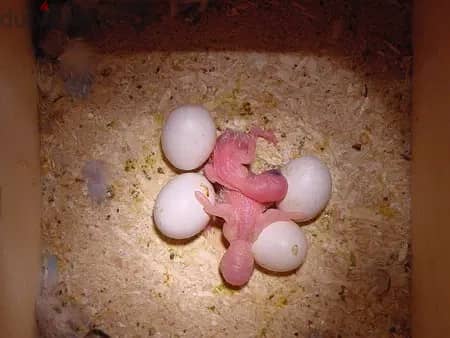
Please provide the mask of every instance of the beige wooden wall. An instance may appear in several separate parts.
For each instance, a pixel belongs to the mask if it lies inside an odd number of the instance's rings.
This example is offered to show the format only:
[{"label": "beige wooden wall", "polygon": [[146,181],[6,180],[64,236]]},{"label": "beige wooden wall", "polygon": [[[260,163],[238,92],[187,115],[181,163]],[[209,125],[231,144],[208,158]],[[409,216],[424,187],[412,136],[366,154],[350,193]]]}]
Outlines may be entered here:
[{"label": "beige wooden wall", "polygon": [[39,146],[36,83],[34,79],[34,69],[29,30],[24,21],[26,13],[25,0],[1,0],[0,5],[0,190],[0,300],[0,337],[17,338],[34,336],[34,318],[33,307],[39,273],[40,205]]},{"label": "beige wooden wall", "polygon": [[412,302],[413,336],[430,338],[450,336],[450,17],[450,0],[419,0],[415,2],[414,29],[414,44],[415,50],[413,104],[413,143],[412,210],[412,245],[413,253]]}]

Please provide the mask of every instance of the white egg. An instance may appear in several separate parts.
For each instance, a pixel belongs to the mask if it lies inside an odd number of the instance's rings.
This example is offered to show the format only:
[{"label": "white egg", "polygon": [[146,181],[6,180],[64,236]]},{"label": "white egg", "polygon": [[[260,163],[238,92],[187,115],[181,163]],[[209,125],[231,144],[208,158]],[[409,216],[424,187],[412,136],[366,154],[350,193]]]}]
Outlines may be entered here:
[{"label": "white egg", "polygon": [[207,110],[198,105],[183,105],[171,112],[164,125],[162,133],[162,147],[164,154],[171,164],[177,168],[183,170],[192,170],[201,166],[208,158],[213,150],[216,140],[216,128],[213,119]]},{"label": "white egg", "polygon": [[175,177],[164,186],[159,193],[156,200],[153,212],[155,224],[160,231],[167,237],[175,239],[184,239],[189,238],[197,234],[203,230],[210,220],[210,216],[204,211],[202,206],[197,200],[195,196],[196,191],[202,192],[214,205],[215,201],[215,193],[212,185],[203,175],[196,173],[185,173]]},{"label": "white egg", "polygon": [[253,244],[252,249],[255,261],[261,266],[266,269],[277,272],[287,272],[297,269],[305,260],[308,248],[307,238],[301,228],[295,223],[291,221],[279,221],[271,224],[264,229],[259,235],[257,239]]},{"label": "white egg", "polygon": [[326,206],[331,196],[332,186],[332,181],[330,172],[326,165],[320,160],[313,156],[305,156],[291,161],[280,170],[287,180],[288,184],[288,190],[284,199],[278,203],[277,207],[281,210],[291,212],[299,212],[305,216],[301,219],[296,219],[303,221],[309,220],[317,216]]}]

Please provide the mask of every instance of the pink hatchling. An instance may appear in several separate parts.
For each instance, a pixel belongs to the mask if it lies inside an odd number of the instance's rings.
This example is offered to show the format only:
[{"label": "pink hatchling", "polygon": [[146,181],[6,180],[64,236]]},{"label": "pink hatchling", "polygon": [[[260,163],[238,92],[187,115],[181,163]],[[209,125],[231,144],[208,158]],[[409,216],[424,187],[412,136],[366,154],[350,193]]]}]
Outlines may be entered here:
[{"label": "pink hatchling", "polygon": [[300,217],[297,213],[289,213],[274,209],[267,209],[270,205],[283,199],[287,191],[287,181],[278,170],[269,170],[257,175],[253,173],[246,167],[255,159],[256,143],[257,137],[261,137],[275,144],[277,142],[273,133],[255,127],[248,133],[227,130],[217,140],[213,154],[209,162],[204,169],[205,175],[210,181],[218,183],[223,186],[218,200],[214,206],[201,192],[196,192],[196,197],[203,206],[207,213],[224,219],[223,234],[230,244],[220,263],[220,270],[227,283],[236,286],[242,286],[248,282],[254,269],[254,258],[251,250],[252,244],[265,227],[277,221],[286,221]]},{"label": "pink hatchling", "polygon": [[212,155],[209,162],[205,165],[204,170],[205,175],[211,182],[219,184],[231,190],[236,190],[260,203],[269,203],[281,201],[286,195],[288,186],[287,181],[278,170],[270,170],[259,174],[255,174],[250,171],[247,166],[255,159],[256,145],[256,138],[261,137],[275,144],[276,140],[275,135],[271,132],[265,131],[254,126],[249,133],[227,130],[218,138]]},{"label": "pink hatchling", "polygon": [[196,192],[196,197],[203,206],[207,213],[224,219],[223,232],[225,237],[230,244],[221,261],[220,266],[220,270],[225,280],[230,284],[236,286],[242,286],[248,282],[252,274],[254,267],[254,258],[251,250],[252,244],[257,238],[260,232],[267,226],[278,221],[287,221],[298,216],[296,213],[289,213],[274,209],[268,209],[265,205],[255,201],[239,192],[226,189],[222,189],[220,196],[220,200],[214,206],[201,192]]}]

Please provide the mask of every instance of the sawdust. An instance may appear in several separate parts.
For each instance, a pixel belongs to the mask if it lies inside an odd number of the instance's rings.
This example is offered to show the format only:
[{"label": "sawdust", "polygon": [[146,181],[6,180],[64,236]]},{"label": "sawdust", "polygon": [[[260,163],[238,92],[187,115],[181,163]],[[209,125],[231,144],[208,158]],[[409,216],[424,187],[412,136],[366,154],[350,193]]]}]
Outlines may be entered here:
[{"label": "sawdust", "polygon": [[[95,81],[90,96],[84,100],[71,98],[64,91],[52,65],[45,63],[39,65],[43,184],[44,194],[42,229],[46,250],[58,256],[61,268],[60,275],[73,299],[84,306],[97,326],[113,337],[226,337],[407,337],[409,324],[409,164],[410,56],[408,16],[409,4],[394,1],[356,5],[346,1],[232,1],[217,9],[211,8],[196,23],[155,15],[138,30],[118,20],[93,42],[99,55]],[[152,221],[152,210],[157,192],[175,173],[162,156],[159,141],[164,114],[183,103],[201,103],[211,110],[219,130],[226,128],[244,129],[255,123],[274,130],[279,140],[276,146],[260,141],[258,145],[256,170],[276,167],[296,156],[315,154],[330,167],[334,184],[331,202],[319,219],[304,226],[310,245],[306,264],[294,274],[279,276],[256,271],[248,286],[241,290],[230,289],[223,285],[218,272],[218,263],[225,249],[217,227],[187,243],[167,242],[157,234]],[[110,198],[100,205],[91,203],[82,174],[84,163],[92,159],[106,161],[112,178]]]}]

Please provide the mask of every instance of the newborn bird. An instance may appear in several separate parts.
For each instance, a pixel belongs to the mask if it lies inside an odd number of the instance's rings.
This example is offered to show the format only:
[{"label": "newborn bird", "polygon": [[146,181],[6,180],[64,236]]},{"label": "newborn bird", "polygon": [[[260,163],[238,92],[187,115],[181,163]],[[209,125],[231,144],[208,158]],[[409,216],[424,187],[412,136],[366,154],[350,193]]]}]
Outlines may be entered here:
[{"label": "newborn bird", "polygon": [[218,138],[213,154],[210,160],[204,167],[204,173],[209,180],[214,183],[218,183],[230,190],[235,190],[239,191],[246,196],[260,203],[271,203],[281,201],[286,195],[288,186],[287,181],[278,170],[269,170],[259,174],[255,174],[250,171],[247,166],[255,159],[256,153],[256,141],[259,136],[274,144],[276,143],[275,135],[271,132],[263,130],[257,127],[253,127],[249,133],[227,130]]},{"label": "newborn bird", "polygon": [[278,170],[271,170],[258,174],[252,173],[247,166],[255,159],[256,147],[256,138],[261,137],[276,144],[276,138],[272,132],[266,131],[254,126],[249,133],[227,130],[218,138],[211,158],[204,168],[205,175],[210,181],[215,182],[223,186],[215,206],[202,194],[196,191],[196,198],[202,205],[206,213],[224,219],[223,234],[230,244],[220,263],[220,270],[225,281],[234,286],[243,286],[248,282],[254,269],[254,260],[252,250],[252,245],[262,230],[267,226],[278,221],[287,221],[300,217],[299,213],[288,213],[275,209],[268,209],[272,203],[282,200],[287,192],[287,181]]},{"label": "newborn bird", "polygon": [[223,232],[225,237],[230,244],[221,261],[220,266],[221,273],[226,282],[235,286],[243,286],[249,281],[254,269],[254,260],[251,248],[253,243],[257,238],[261,231],[267,226],[278,221],[287,221],[300,216],[296,213],[288,213],[275,209],[268,209],[265,205],[250,198],[237,191],[226,189],[221,190],[220,199],[214,206],[201,192],[196,192],[196,198],[202,205],[207,213],[224,219]]}]

